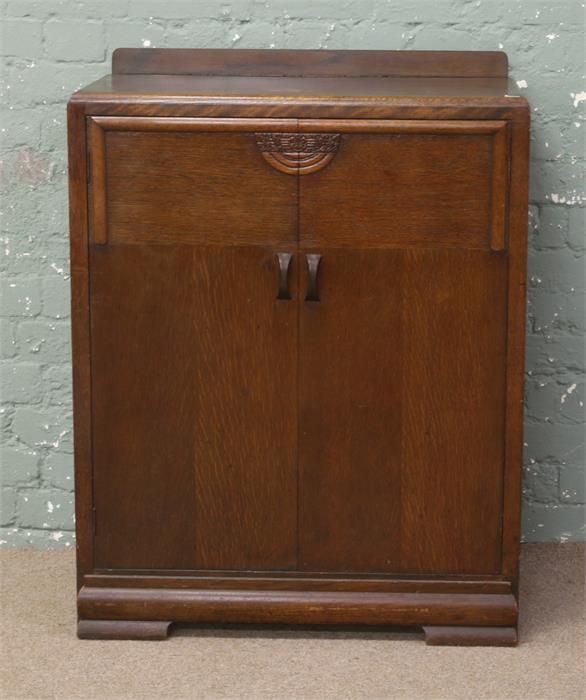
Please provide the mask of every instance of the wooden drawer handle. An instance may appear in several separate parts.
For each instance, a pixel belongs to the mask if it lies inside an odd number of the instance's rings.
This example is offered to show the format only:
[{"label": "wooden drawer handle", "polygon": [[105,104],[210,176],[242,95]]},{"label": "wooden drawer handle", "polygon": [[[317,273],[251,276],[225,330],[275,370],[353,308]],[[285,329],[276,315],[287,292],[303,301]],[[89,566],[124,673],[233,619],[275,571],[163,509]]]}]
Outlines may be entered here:
[{"label": "wooden drawer handle", "polygon": [[319,254],[306,254],[306,259],[308,270],[308,286],[305,301],[310,301],[319,302],[320,300],[317,288],[317,279],[321,255]]},{"label": "wooden drawer handle", "polygon": [[288,284],[288,275],[290,264],[292,257],[292,253],[278,253],[277,256],[279,268],[279,286],[277,299],[284,300],[291,300]]}]

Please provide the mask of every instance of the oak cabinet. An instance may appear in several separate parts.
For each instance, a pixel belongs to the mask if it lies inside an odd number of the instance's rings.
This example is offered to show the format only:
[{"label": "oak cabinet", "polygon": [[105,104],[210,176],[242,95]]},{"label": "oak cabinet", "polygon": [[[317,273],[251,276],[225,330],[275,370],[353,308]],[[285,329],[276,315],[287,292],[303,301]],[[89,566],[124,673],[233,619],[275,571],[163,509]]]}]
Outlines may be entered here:
[{"label": "oak cabinet", "polygon": [[80,637],[164,638],[171,622],[241,622],[422,625],[429,643],[510,644],[516,640],[527,177],[528,110],[525,101],[508,93],[505,54],[161,50],[118,50],[113,75],[73,96],[69,106],[79,608]]}]

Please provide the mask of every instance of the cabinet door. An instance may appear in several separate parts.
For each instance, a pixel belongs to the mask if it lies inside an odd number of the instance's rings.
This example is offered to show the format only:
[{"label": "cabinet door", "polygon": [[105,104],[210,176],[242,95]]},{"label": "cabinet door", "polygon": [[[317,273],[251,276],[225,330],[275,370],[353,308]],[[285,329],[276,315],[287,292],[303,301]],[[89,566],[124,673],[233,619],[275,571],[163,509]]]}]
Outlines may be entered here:
[{"label": "cabinet door", "polygon": [[[500,569],[503,460],[504,456],[507,259],[503,251],[506,162],[504,123],[365,123],[349,122],[301,122],[301,129],[339,132],[337,153],[324,169],[300,179],[300,256],[321,255],[316,277],[317,297],[300,305],[300,487],[299,561],[301,569],[326,571],[491,574]],[[310,264],[301,278],[301,295],[311,285]]]},{"label": "cabinet door", "polygon": [[[93,450],[95,522],[94,558],[97,569],[287,569],[296,565],[297,307],[294,301],[277,299],[279,281],[278,252],[295,253],[297,245],[297,191],[295,178],[276,172],[265,161],[255,145],[253,132],[263,125],[199,120],[99,119],[91,123],[92,162],[91,311]],[[295,292],[294,272],[290,273],[291,291]]]}]

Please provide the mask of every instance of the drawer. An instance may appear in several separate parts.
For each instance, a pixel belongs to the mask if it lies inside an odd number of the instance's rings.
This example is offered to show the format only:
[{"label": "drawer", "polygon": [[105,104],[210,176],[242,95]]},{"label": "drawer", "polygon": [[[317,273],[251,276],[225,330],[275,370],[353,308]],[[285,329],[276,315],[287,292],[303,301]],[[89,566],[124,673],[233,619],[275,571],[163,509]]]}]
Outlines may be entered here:
[{"label": "drawer", "polygon": [[275,171],[265,161],[256,144],[255,135],[264,131],[295,130],[297,121],[286,120],[94,117],[89,119],[89,136],[92,177],[90,192],[91,239],[95,243],[122,244],[172,244],[239,245],[246,244],[269,245],[297,242],[297,184],[295,178]]},{"label": "drawer", "polygon": [[383,247],[426,246],[504,249],[506,242],[506,197],[508,173],[507,121],[423,121],[306,120],[300,123],[300,131],[309,133],[314,141],[318,133],[338,134],[336,155],[321,170],[300,178],[300,240],[305,247],[336,246]]}]

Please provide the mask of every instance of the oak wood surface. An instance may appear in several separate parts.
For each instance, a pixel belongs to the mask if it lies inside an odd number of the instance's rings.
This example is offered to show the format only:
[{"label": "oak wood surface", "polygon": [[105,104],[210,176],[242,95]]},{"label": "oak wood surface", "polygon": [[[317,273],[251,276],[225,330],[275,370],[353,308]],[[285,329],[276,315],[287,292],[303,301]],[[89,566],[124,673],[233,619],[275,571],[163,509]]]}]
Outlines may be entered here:
[{"label": "oak wood surface", "polygon": [[296,311],[295,305],[276,301],[277,281],[273,251],[255,248],[112,245],[92,248],[92,345],[94,498],[96,510],[95,565],[109,567],[206,568],[287,568],[295,565],[296,549]]},{"label": "oak wood surface", "polygon": [[417,121],[413,127],[392,121],[370,124],[361,120],[344,120],[334,121],[300,120],[300,132],[312,130],[342,132],[341,142],[335,157],[325,169],[301,181],[301,215],[300,242],[313,248],[321,245],[370,247],[380,249],[387,247],[424,246],[488,248],[494,240],[502,248],[505,223],[501,215],[506,200],[506,179],[502,177],[502,164],[507,162],[495,140],[495,135],[505,131],[503,122],[483,124],[475,121],[457,124],[439,121],[429,125]]},{"label": "oak wood surface", "polygon": [[297,571],[265,572],[254,571],[242,572],[204,570],[192,571],[139,572],[127,573],[119,570],[85,575],[83,584],[88,587],[127,588],[173,588],[255,590],[261,592],[265,590],[309,590],[391,592],[474,593],[488,593],[499,594],[512,592],[510,582],[496,578],[458,575],[440,578],[405,576],[396,573],[383,577],[380,573],[338,574],[327,572],[309,572]]},{"label": "oak wood surface", "polygon": [[212,75],[247,76],[349,76],[358,77],[381,76],[395,76],[506,77],[508,70],[508,60],[505,53],[494,51],[487,52],[435,51],[308,50],[206,49],[189,49],[121,48],[114,51],[112,58],[112,72],[116,74]]},{"label": "oak wood surface", "polygon": [[91,353],[89,299],[88,213],[87,161],[85,110],[81,104],[69,103],[67,112],[68,124],[69,208],[71,277],[72,363],[74,412],[73,416],[74,434],[75,500],[76,534],[77,586],[81,586],[84,572],[91,571],[93,564],[93,485],[91,403]]},{"label": "oak wood surface", "polygon": [[[363,251],[357,237],[355,250],[320,247],[319,303],[304,303],[300,317],[300,440],[299,449],[300,567],[307,569],[433,573],[498,573],[500,566],[500,522],[504,449],[503,418],[505,404],[506,326],[506,259],[489,252],[459,250]],[[301,182],[301,232],[319,217],[306,200]]]},{"label": "oak wood surface", "polygon": [[247,125],[235,127],[249,129],[251,133],[232,133],[213,129],[211,124],[187,124],[194,131],[199,128],[203,133],[152,131],[103,130],[99,121],[92,120],[92,133],[100,132],[102,136],[93,143],[97,156],[91,161],[94,168],[92,187],[94,210],[92,221],[92,240],[98,244],[110,239],[114,243],[187,243],[237,245],[271,245],[296,241],[296,185],[284,176],[277,177],[265,162],[254,141],[254,129],[267,127],[252,120]]},{"label": "oak wood surface", "polygon": [[315,99],[320,102],[326,102],[331,99],[362,99],[374,107],[377,102],[409,100],[429,106],[429,101],[438,100],[457,99],[463,103],[490,103],[496,106],[513,106],[525,103],[514,81],[503,78],[409,78],[401,77],[385,78],[375,77],[359,78],[337,77],[290,77],[278,78],[254,76],[249,77],[154,75],[105,75],[73,95],[74,101],[101,100],[111,97],[122,103],[136,98],[144,104],[161,96],[168,100],[186,98],[193,100],[213,97],[234,100],[241,98],[255,98],[264,104],[276,98],[287,101]]},{"label": "oak wood surface", "polygon": [[83,619],[110,619],[143,620],[147,609],[151,620],[172,620],[178,622],[235,622],[285,624],[343,624],[404,625],[421,624],[499,626],[513,626],[518,612],[514,595],[486,594],[401,593],[385,592],[284,591],[208,590],[128,588],[91,588],[81,587],[78,598],[79,616]]}]

